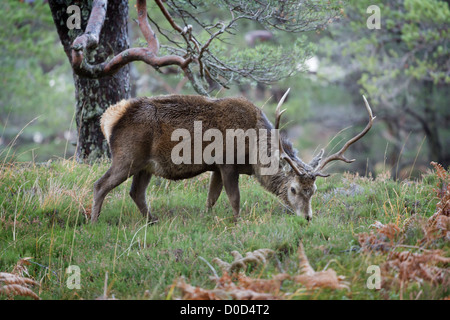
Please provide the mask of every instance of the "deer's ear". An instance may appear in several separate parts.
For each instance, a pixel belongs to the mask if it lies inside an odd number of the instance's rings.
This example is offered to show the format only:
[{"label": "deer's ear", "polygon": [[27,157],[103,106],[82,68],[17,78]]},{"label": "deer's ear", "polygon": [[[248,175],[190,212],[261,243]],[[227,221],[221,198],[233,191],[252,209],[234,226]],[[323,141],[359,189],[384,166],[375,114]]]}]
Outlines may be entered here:
[{"label": "deer's ear", "polygon": [[311,166],[314,171],[319,165],[321,160],[324,153],[324,149],[320,149],[322,150],[313,158],[309,164],[310,168]]},{"label": "deer's ear", "polygon": [[282,158],[279,163],[280,169],[281,170],[282,170],[285,176],[291,173],[293,170],[291,166],[286,160]]}]

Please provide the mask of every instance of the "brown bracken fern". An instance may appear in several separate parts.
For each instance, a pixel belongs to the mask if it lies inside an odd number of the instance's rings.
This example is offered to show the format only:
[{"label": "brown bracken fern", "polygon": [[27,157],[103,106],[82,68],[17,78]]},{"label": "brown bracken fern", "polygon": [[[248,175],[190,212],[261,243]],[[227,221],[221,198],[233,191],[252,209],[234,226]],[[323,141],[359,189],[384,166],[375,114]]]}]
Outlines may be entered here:
[{"label": "brown bracken fern", "polygon": [[307,257],[304,250],[302,243],[301,242],[298,250],[300,274],[293,278],[295,282],[300,283],[309,289],[323,288],[338,289],[345,289],[349,290],[349,283],[345,281],[343,276],[338,276],[336,272],[332,269],[325,270],[316,272],[311,266]]},{"label": "brown bracken fern", "polygon": [[212,261],[222,269],[222,277],[210,277],[215,283],[215,289],[207,289],[190,285],[185,280],[183,276],[174,281],[172,288],[178,288],[181,292],[181,299],[190,300],[222,300],[226,299],[241,300],[276,300],[289,298],[290,294],[281,291],[284,280],[289,280],[295,283],[298,283],[311,290],[319,288],[340,289],[345,289],[349,290],[349,284],[344,281],[344,277],[338,276],[333,269],[325,270],[317,272],[312,268],[305,254],[302,243],[298,249],[299,259],[300,274],[293,276],[283,272],[274,275],[269,279],[253,278],[245,275],[241,270],[246,270],[249,264],[265,265],[268,259],[275,256],[275,251],[268,249],[260,249],[252,252],[248,252],[243,256],[235,250],[232,253],[234,260],[231,264],[217,258]]},{"label": "brown bracken fern", "polygon": [[436,206],[436,212],[428,220],[424,229],[425,235],[424,241],[429,242],[441,238],[445,239],[446,241],[450,241],[450,173],[445,170],[441,165],[435,162],[431,162],[435,169],[439,180],[437,188],[433,189],[440,200]]},{"label": "brown bracken fern", "polygon": [[38,295],[31,290],[30,287],[35,286],[39,286],[39,283],[32,279],[25,277],[24,274],[29,276],[28,271],[26,266],[31,263],[27,261],[32,258],[23,258],[18,261],[12,272],[13,273],[0,272],[0,295],[5,295],[11,298],[15,296],[31,297],[36,300],[40,299]]}]

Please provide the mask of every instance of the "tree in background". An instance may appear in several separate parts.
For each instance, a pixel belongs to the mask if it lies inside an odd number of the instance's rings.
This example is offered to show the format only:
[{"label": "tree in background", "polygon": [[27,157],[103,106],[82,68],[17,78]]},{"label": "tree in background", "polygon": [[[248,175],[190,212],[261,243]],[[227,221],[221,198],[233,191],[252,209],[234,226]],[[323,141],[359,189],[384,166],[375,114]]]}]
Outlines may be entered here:
[{"label": "tree in background", "polygon": [[[101,77],[90,77],[84,70],[81,63],[88,65],[94,65],[102,63],[111,55],[129,49],[127,21],[128,17],[128,0],[110,1],[107,12],[105,3],[102,15],[107,25],[99,38],[100,28],[91,35],[96,36],[96,40],[90,39],[89,45],[80,52],[73,49],[75,39],[86,39],[87,35],[82,38],[83,32],[87,26],[89,17],[92,7],[92,1],[70,1],[50,0],[49,4],[58,33],[65,52],[72,66],[75,89],[77,140],[76,156],[77,160],[94,159],[108,154],[109,150],[99,127],[99,121],[102,114],[108,106],[121,100],[130,98],[130,91],[129,66],[126,65],[115,73]],[[66,10],[72,4],[76,4],[80,8],[81,18],[81,29],[69,29],[67,25],[71,12]],[[86,35],[92,31],[88,29]]]},{"label": "tree in background", "polygon": [[[389,0],[379,4],[381,23],[380,29],[368,29],[367,20],[371,13],[367,9],[373,2],[366,0],[350,1],[341,22],[329,29],[328,38],[322,42],[322,54],[328,56],[332,64],[339,64],[344,74],[345,86],[354,91],[362,91],[370,97],[377,115],[385,123],[387,130],[386,138],[391,142],[390,161],[394,169],[407,139],[418,147],[422,138],[426,136],[430,161],[437,161],[448,167],[450,163],[450,151],[443,146],[449,145],[450,114],[448,109],[450,73],[449,34],[450,14],[448,2],[436,0]],[[415,162],[413,156],[409,162]]]},{"label": "tree in background", "polygon": [[[289,76],[299,71],[299,67],[311,53],[311,45],[302,37],[289,46],[263,44],[243,50],[232,44],[238,37],[240,26],[247,21],[252,21],[275,33],[280,32],[297,33],[324,28],[339,16],[343,1],[286,0],[274,2],[270,1],[218,0],[205,1],[195,0],[178,1],[174,0],[155,0],[149,11],[145,0],[137,0],[138,24],[145,41],[143,46],[130,48],[127,31],[128,1],[84,0],[77,1],[51,0],[49,2],[56,28],[73,70],[76,90],[76,118],[78,134],[77,159],[82,160],[92,160],[107,154],[108,148],[99,127],[99,118],[109,105],[130,97],[129,62],[141,61],[158,70],[172,65],[182,71],[196,92],[207,96],[210,89],[218,85],[225,88],[233,81],[244,79],[265,83],[271,83]],[[67,13],[67,7],[73,4],[79,6],[81,14],[81,28],[69,30],[67,21],[73,12]],[[163,20],[155,18],[163,16]]]}]

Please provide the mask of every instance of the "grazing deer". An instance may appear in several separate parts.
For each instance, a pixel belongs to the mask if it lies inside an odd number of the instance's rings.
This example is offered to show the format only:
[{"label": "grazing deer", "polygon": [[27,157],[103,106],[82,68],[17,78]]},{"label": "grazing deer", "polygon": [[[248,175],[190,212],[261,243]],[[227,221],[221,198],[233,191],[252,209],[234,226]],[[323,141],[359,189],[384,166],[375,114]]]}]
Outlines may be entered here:
[{"label": "grazing deer", "polygon": [[[207,171],[212,171],[207,202],[208,210],[214,205],[224,187],[232,207],[235,220],[239,216],[240,206],[240,195],[238,183],[240,174],[254,175],[264,188],[278,197],[298,215],[303,215],[309,221],[312,217],[311,199],[316,190],[315,181],[317,177],[328,177],[322,171],[326,165],[332,161],[339,160],[349,163],[355,161],[345,158],[343,154],[351,144],[362,138],[370,129],[375,118],[365,97],[363,97],[369,116],[369,122],[363,131],[351,139],[336,153],[322,159],[323,150],[307,164],[297,157],[291,143],[284,137],[278,136],[275,145],[266,142],[267,155],[279,157],[276,172],[269,175],[262,174],[263,166],[260,161],[250,164],[249,159],[253,153],[249,141],[245,140],[245,159],[238,162],[234,154],[234,163],[213,162],[205,160],[175,164],[172,158],[172,152],[179,142],[173,140],[173,132],[180,128],[195,135],[193,122],[200,121],[204,129],[214,129],[225,135],[228,129],[257,130],[261,132],[269,132],[267,136],[274,137],[271,133],[278,130],[282,113],[280,108],[289,91],[289,89],[280,101],[276,109],[275,127],[268,120],[262,110],[243,98],[234,98],[212,99],[203,96],[185,95],[174,95],[124,100],[106,110],[101,120],[102,131],[110,146],[112,157],[112,166],[94,185],[94,198],[91,216],[91,222],[97,222],[105,196],[129,177],[133,177],[130,195],[143,215],[152,222],[157,219],[151,215],[145,200],[145,191],[153,175],[173,180],[188,179]],[[225,156],[229,150],[224,145],[223,150],[215,150]],[[200,152],[205,151],[206,144],[204,140],[200,145]],[[233,147],[231,152],[240,151]],[[194,145],[195,141],[187,142]]]}]

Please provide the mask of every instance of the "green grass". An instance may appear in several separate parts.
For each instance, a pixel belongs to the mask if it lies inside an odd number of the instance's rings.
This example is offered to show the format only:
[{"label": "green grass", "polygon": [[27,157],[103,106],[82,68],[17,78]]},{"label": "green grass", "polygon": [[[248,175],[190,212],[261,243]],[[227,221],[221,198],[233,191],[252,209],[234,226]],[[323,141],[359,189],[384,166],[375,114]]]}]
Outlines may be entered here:
[{"label": "green grass", "polygon": [[[67,160],[59,160],[43,165],[28,163],[3,164],[0,171],[0,271],[10,272],[21,257],[33,257],[28,268],[31,277],[41,282],[41,287],[36,290],[42,299],[94,299],[102,295],[106,271],[109,275],[108,286],[110,294],[120,299],[164,299],[176,296],[177,290],[171,296],[169,288],[177,277],[184,276],[190,284],[213,289],[212,270],[201,258],[209,262],[216,256],[225,261],[232,261],[231,251],[236,250],[242,253],[262,248],[274,249],[284,270],[293,275],[298,274],[297,247],[302,240],[311,265],[318,271],[328,265],[350,282],[350,290],[318,289],[310,292],[298,284],[286,282],[282,291],[293,293],[292,299],[396,299],[403,298],[440,299],[450,295],[447,286],[412,282],[401,292],[394,286],[372,291],[366,287],[368,265],[382,265],[388,254],[379,252],[367,253],[360,251],[356,234],[373,230],[369,227],[377,220],[383,223],[395,223],[401,227],[414,215],[417,221],[433,215],[437,200],[432,190],[438,180],[434,174],[425,175],[421,181],[396,182],[389,179],[371,179],[346,174],[318,180],[318,192],[313,201],[314,217],[309,224],[304,218],[290,215],[275,197],[268,193],[251,177],[241,176],[241,219],[235,225],[227,197],[224,192],[211,212],[205,209],[209,175],[202,175],[194,179],[176,182],[153,178],[147,192],[152,211],[160,220],[156,225],[147,226],[128,194],[131,179],[107,195],[98,224],[88,223],[85,213],[91,206],[93,184],[108,168],[108,162],[103,162],[90,166]],[[81,289],[69,289],[66,284],[69,275],[65,272],[69,265],[78,265],[81,271]],[[424,233],[418,223],[409,229],[402,245],[417,246]],[[246,270],[249,275],[268,278],[279,271],[274,261],[265,266]],[[443,249],[445,257],[450,255],[448,244],[441,240],[430,244],[430,249]],[[395,277],[394,273],[382,276]]]}]

